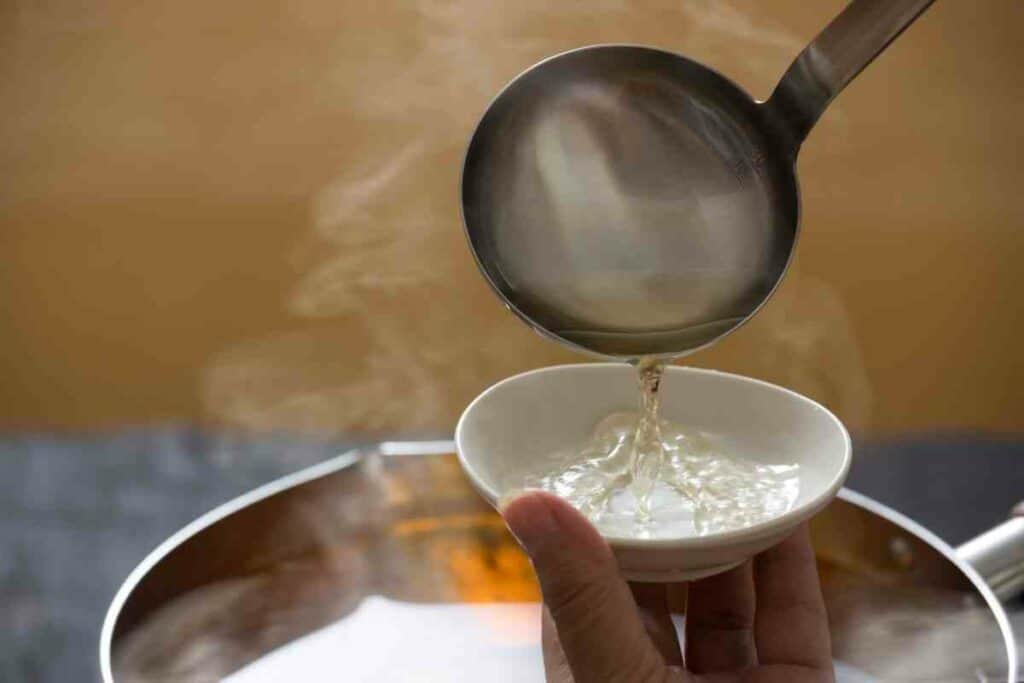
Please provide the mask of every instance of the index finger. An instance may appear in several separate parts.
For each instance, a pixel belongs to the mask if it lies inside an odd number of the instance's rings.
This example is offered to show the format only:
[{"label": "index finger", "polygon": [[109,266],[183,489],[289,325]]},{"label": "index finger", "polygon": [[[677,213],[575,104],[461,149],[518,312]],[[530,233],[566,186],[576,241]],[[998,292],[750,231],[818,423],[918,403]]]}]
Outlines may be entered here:
[{"label": "index finger", "polygon": [[781,543],[757,556],[754,561],[754,577],[756,589],[755,640],[760,665],[782,665],[799,666],[824,671],[832,671],[831,648],[827,616],[818,576],[814,553],[810,543],[807,523]]}]

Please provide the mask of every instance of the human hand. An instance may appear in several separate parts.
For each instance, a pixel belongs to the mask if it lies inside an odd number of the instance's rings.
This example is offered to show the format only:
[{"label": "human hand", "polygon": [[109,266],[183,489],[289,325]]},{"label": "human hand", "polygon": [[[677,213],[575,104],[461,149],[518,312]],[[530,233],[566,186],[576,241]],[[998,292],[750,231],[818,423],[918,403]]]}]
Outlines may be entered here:
[{"label": "human hand", "polygon": [[[688,584],[627,584],[620,576],[610,548],[594,527],[568,503],[546,492],[530,492],[518,495],[502,507],[505,521],[530,557],[539,580],[544,601],[542,637],[545,669],[549,683],[820,683],[834,682],[827,618],[806,524],[783,542],[733,570]],[[685,601],[685,659],[681,650],[670,614]]]}]

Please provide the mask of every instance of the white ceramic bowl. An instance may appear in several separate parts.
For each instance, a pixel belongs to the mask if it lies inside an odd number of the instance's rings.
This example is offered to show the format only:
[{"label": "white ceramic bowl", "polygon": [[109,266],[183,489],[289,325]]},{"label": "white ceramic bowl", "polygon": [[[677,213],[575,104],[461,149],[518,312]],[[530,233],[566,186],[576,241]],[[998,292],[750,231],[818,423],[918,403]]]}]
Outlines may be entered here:
[{"label": "white ceramic bowl", "polygon": [[[790,531],[824,507],[841,487],[850,466],[851,446],[848,433],[840,421],[823,406],[793,391],[757,380],[716,371],[669,366],[661,384],[661,413],[664,418],[723,437],[735,455],[766,464],[799,464],[799,493],[793,508],[781,515],[742,529],[689,537],[646,539],[607,536],[625,578],[636,581],[673,581],[690,580],[724,571],[782,540]],[[521,487],[529,474],[534,473],[550,454],[584,443],[597,421],[616,410],[635,410],[638,397],[634,367],[621,363],[592,363],[543,368],[512,377],[493,385],[473,401],[460,418],[456,431],[456,444],[461,465],[478,491],[494,506],[505,492]]]}]

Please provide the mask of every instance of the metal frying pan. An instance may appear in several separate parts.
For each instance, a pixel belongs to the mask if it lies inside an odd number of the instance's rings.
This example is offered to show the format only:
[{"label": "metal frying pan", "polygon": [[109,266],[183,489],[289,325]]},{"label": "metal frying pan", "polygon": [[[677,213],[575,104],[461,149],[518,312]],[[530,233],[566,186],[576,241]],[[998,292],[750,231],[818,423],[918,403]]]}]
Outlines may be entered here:
[{"label": "metal frying pan", "polygon": [[[105,682],[229,680],[233,683],[288,680],[319,681],[540,681],[536,588],[529,565],[497,516],[469,487],[456,463],[450,442],[385,443],[376,449],[353,452],[269,484],[204,515],[156,548],[128,577],[108,610],[100,642],[101,671]],[[1024,517],[1012,520],[956,551],[909,519],[861,495],[847,490],[816,519],[812,527],[831,624],[839,681],[1017,681],[1017,652],[1005,610],[977,569],[988,571],[1006,599],[1019,589],[1024,548]]]}]

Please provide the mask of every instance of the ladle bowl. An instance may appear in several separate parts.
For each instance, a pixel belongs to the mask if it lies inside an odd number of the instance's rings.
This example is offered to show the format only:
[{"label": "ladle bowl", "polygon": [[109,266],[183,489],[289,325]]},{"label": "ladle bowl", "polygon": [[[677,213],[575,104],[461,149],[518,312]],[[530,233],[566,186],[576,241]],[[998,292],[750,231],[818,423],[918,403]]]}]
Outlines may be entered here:
[{"label": "ladle bowl", "polygon": [[484,276],[510,309],[539,332],[572,347],[606,358],[677,357],[707,346],[744,323],[765,303],[784,275],[796,245],[800,208],[795,162],[800,145],[833,98],[933,1],[929,0],[855,0],[795,59],[768,100],[759,102],[725,76],[681,55],[649,47],[621,45],[588,46],[548,58],[519,75],[495,98],[477,126],[466,153],[462,179],[463,218],[472,251]]},{"label": "ladle bowl", "polygon": [[[824,507],[835,495],[845,479],[851,460],[850,437],[841,422],[823,406],[790,390],[750,378],[709,370],[668,366],[661,386],[661,416],[693,429],[713,434],[728,446],[728,454],[765,464],[799,464],[799,495],[788,512],[744,528],[676,538],[607,537],[626,579],[638,581],[687,581],[723,571],[784,539],[796,526]],[[634,409],[637,395],[635,369],[622,363],[589,363],[543,368],[508,378],[487,389],[468,406],[456,428],[456,444],[460,463],[474,486],[493,505],[546,467],[552,454],[584,443],[597,421],[613,412]]]}]

